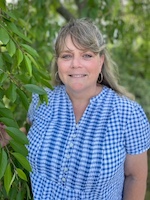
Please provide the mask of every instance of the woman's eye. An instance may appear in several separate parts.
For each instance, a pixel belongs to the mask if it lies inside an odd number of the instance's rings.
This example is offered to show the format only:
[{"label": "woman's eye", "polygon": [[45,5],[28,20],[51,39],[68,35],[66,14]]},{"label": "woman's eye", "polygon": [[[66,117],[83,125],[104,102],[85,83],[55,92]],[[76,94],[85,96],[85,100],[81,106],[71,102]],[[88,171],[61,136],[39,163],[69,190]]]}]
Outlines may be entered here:
[{"label": "woman's eye", "polygon": [[70,59],[72,56],[69,54],[64,54],[66,55],[62,55],[61,58],[66,59]]},{"label": "woman's eye", "polygon": [[85,58],[89,58],[94,57],[90,54],[84,54],[83,57]]}]

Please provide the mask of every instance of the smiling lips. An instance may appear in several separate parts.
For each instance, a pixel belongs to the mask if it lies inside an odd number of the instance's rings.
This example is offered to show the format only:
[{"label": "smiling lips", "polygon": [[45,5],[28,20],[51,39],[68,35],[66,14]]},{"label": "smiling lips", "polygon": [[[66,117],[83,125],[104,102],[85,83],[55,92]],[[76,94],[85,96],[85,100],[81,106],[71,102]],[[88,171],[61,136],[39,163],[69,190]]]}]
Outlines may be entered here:
[{"label": "smiling lips", "polygon": [[68,76],[71,76],[69,77],[77,78],[81,78],[87,76],[86,74],[72,74]]}]

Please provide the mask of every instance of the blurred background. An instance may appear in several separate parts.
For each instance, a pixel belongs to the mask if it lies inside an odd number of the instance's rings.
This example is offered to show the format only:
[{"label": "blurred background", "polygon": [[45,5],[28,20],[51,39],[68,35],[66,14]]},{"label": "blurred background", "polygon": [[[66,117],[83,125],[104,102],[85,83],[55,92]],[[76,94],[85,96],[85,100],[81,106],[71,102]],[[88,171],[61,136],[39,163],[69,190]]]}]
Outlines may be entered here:
[{"label": "blurred background", "polygon": [[23,28],[28,37],[32,42],[32,46],[36,49],[42,59],[40,61],[45,68],[50,69],[50,63],[53,56],[53,44],[58,31],[61,25],[72,18],[78,18],[85,17],[90,18],[98,25],[104,36],[106,42],[114,60],[117,64],[120,72],[120,83],[126,86],[136,96],[136,100],[142,105],[149,119],[150,119],[150,92],[149,88],[150,82],[150,22],[150,13],[148,12],[150,8],[149,0],[113,0],[115,1],[107,0],[43,0],[7,0],[8,5],[12,17],[14,17],[14,21]]},{"label": "blurred background", "polygon": [[[4,6],[4,0],[1,0],[0,5],[1,7],[0,14],[7,15],[6,18],[11,20],[24,34],[31,42],[31,46],[38,52],[39,56],[35,59],[43,69],[49,73],[50,73],[51,63],[53,56],[53,46],[57,33],[61,26],[72,18],[79,18],[84,17],[92,19],[97,25],[99,27],[103,34],[109,50],[114,61],[117,63],[120,75],[120,83],[128,88],[128,90],[134,94],[137,102],[141,104],[149,120],[150,120],[150,65],[149,67],[150,59],[150,5],[149,0],[80,0],[7,0]],[[17,105],[11,104],[11,109],[16,111],[16,120],[22,125],[25,120],[26,114],[26,110],[22,108],[22,106],[18,104]],[[5,55],[0,54],[0,67],[4,68],[4,63],[10,63],[13,56],[10,59]],[[150,200],[150,174],[148,180],[148,183],[146,200]],[[12,35],[20,44],[24,38],[17,34],[17,36]],[[149,152],[149,175],[150,171],[150,154]],[[9,47],[10,51],[13,49]],[[16,33],[14,29],[11,29]],[[2,52],[2,48],[0,52]]]}]

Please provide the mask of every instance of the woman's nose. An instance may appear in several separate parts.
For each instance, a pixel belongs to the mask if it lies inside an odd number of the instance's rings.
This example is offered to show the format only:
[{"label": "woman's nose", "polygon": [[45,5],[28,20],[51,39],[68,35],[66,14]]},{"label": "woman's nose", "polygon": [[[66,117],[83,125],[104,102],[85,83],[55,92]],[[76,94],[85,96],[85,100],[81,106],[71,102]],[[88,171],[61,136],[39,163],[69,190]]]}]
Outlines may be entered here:
[{"label": "woman's nose", "polygon": [[81,58],[79,57],[73,57],[71,65],[72,68],[77,68],[81,67]]}]

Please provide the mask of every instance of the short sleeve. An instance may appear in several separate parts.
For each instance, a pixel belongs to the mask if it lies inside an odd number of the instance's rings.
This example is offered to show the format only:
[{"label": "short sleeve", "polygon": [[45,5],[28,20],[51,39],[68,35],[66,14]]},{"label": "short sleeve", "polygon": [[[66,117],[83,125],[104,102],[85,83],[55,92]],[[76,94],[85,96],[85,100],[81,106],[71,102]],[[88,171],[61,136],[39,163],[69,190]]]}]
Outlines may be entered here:
[{"label": "short sleeve", "polygon": [[39,96],[37,94],[33,94],[32,97],[32,101],[31,101],[27,115],[27,117],[28,121],[32,123],[34,119],[35,111],[38,105],[39,100]]},{"label": "short sleeve", "polygon": [[125,146],[127,154],[139,154],[143,152],[148,150],[150,147],[150,124],[142,108],[139,104],[135,103],[134,102],[132,109],[130,113],[128,113],[128,120],[125,129]]}]

